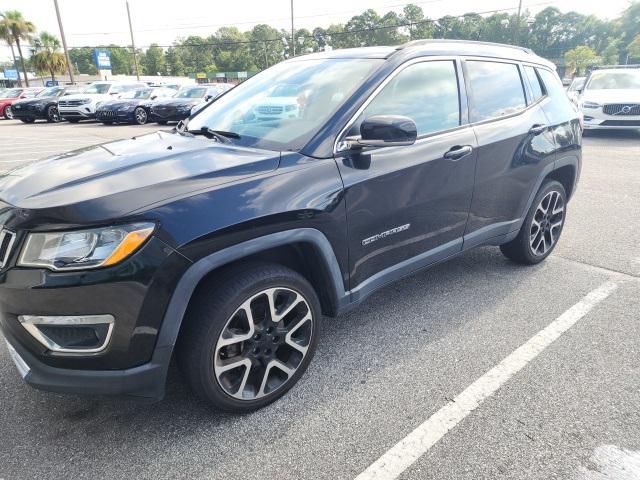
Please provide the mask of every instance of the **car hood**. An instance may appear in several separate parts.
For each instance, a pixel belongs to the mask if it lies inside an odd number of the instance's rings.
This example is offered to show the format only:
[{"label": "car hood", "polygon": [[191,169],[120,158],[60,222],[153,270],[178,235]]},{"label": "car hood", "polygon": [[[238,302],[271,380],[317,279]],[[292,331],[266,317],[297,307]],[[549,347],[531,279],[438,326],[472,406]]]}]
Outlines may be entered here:
[{"label": "car hood", "polygon": [[589,101],[602,104],[607,103],[640,103],[640,89],[612,89],[592,90],[586,89],[581,97],[582,100]]},{"label": "car hood", "polygon": [[120,108],[126,106],[136,106],[144,102],[149,100],[147,99],[127,99],[125,100],[113,100],[104,102],[101,104],[101,108],[107,107],[110,108]]},{"label": "car hood", "polygon": [[54,96],[50,96],[52,97],[40,97],[25,99],[21,99],[13,103],[16,104],[25,105],[39,103],[43,103],[51,101],[57,101],[58,97]]},{"label": "car hood", "polygon": [[203,101],[203,99],[197,98],[198,99],[188,98],[180,98],[178,99],[171,98],[163,100],[156,100],[153,104],[154,107],[159,106],[190,106],[195,105]]},{"label": "car hood", "polygon": [[60,98],[66,100],[74,100],[87,98],[94,99],[110,99],[114,98],[114,97],[108,94],[90,94],[76,93],[78,94],[66,95]]},{"label": "car hood", "polygon": [[95,221],[119,217],[171,198],[187,196],[193,192],[210,189],[222,184],[274,170],[279,166],[280,153],[221,144],[205,138],[160,131],[130,139],[112,141],[44,159],[14,170],[0,177],[0,200],[23,209],[57,209],[57,214],[51,213],[48,218],[62,217],[71,223],[76,215],[78,222]]}]

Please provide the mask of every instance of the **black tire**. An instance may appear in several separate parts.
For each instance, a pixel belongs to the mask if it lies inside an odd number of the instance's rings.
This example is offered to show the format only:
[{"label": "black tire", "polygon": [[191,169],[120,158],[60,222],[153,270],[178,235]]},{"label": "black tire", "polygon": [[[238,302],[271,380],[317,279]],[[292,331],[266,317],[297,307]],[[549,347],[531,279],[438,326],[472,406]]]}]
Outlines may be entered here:
[{"label": "black tire", "polygon": [[[516,238],[511,241],[500,246],[502,253],[508,258],[519,263],[531,265],[539,263],[549,256],[556,246],[561,235],[566,217],[567,202],[565,189],[562,184],[554,180],[547,180],[543,184],[535,197]],[[547,212],[543,212],[547,200]]]},{"label": "black tire", "polygon": [[61,121],[61,119],[56,105],[49,105],[46,110],[46,119],[48,123],[57,123]]},{"label": "black tire", "polygon": [[35,118],[22,118],[20,119],[23,123],[30,124],[35,122]]},{"label": "black tire", "polygon": [[71,123],[78,123],[80,120],[76,118],[68,118],[64,119]]},{"label": "black tire", "polygon": [[134,110],[133,114],[134,118],[134,123],[138,125],[143,125],[147,123],[148,121],[148,114],[146,110],[142,107],[136,107]]},{"label": "black tire", "polygon": [[159,120],[155,122],[158,124],[161,125],[166,125],[168,122],[169,121]]},{"label": "black tire", "polygon": [[8,120],[9,120],[13,119],[13,115],[11,106],[9,105],[5,107],[4,112],[4,118]]},{"label": "black tire", "polygon": [[[306,279],[291,269],[275,264],[255,262],[229,268],[199,287],[190,303],[177,344],[177,357],[178,363],[189,385],[200,397],[220,410],[239,413],[252,411],[264,407],[284,395],[304,373],[315,352],[320,332],[321,311],[316,293]],[[279,304],[277,295],[295,293],[295,299],[282,308],[290,311],[276,322],[266,308],[267,292],[275,288],[273,303]],[[249,362],[250,366],[242,365],[217,375],[218,362],[224,363],[225,359],[228,363]],[[293,333],[303,331],[306,337],[299,345],[306,353],[291,347]],[[242,305],[251,305],[251,315],[255,320],[253,330],[244,331],[243,324],[250,325]],[[222,347],[217,344],[231,334],[249,337]],[[290,373],[273,366],[273,362],[287,363]],[[250,304],[244,303],[253,298]],[[242,399],[232,395],[241,395]]]}]

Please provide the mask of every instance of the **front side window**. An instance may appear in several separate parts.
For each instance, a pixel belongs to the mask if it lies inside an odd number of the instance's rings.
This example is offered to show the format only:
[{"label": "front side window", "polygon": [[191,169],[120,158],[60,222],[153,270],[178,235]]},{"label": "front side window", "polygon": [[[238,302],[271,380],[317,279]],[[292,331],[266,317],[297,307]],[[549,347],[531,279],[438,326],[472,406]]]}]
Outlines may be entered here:
[{"label": "front side window", "polygon": [[127,91],[120,96],[121,99],[145,99],[149,98],[152,92],[152,88],[147,88],[145,89],[140,89]]},{"label": "front side window", "polygon": [[537,74],[534,68],[530,66],[525,66],[524,70],[527,77],[532,90],[533,100],[536,101],[540,98],[544,96],[544,92]]},{"label": "front side window", "polygon": [[499,117],[515,113],[526,107],[524,91],[518,68],[516,64],[474,60],[466,62],[472,96],[471,100],[471,121],[475,122]]},{"label": "front side window", "polygon": [[353,135],[358,133],[359,127],[363,120],[373,115],[399,115],[409,117],[416,123],[418,135],[423,135],[456,127],[460,124],[460,110],[457,75],[454,61],[429,61],[414,64],[409,66],[392,78],[364,110],[352,130]]},{"label": "front side window", "polygon": [[236,133],[233,142],[241,145],[274,150],[298,150],[304,146],[345,102],[383,60],[377,59],[345,59],[339,58],[317,59],[306,59],[302,58],[278,64],[252,77],[230,90],[190,119],[186,128],[191,132],[199,132],[204,126],[212,130]]}]

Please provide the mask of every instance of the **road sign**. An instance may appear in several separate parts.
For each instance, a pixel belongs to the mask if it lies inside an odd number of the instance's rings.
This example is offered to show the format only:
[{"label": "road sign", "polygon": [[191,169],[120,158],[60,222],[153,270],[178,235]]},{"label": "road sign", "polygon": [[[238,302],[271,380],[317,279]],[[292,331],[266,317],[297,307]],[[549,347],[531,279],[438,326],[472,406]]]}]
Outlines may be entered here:
[{"label": "road sign", "polygon": [[12,80],[18,80],[18,71],[14,69],[4,69],[4,75],[5,79]]},{"label": "road sign", "polygon": [[94,51],[94,60],[96,67],[100,70],[110,70],[111,68],[110,55],[110,51],[106,50],[101,50],[96,48]]},{"label": "road sign", "polygon": [[47,87],[51,87],[60,85],[58,84],[60,83],[56,80],[46,80],[45,85]]}]

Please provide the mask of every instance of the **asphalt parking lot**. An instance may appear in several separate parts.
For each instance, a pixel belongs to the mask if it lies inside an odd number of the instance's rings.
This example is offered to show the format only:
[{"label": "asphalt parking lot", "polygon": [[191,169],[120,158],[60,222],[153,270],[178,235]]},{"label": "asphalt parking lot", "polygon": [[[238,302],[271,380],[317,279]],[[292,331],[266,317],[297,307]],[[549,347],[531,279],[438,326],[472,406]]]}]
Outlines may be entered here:
[{"label": "asphalt parking lot", "polygon": [[[336,479],[373,478],[400,458],[387,452],[413,432],[433,434],[431,419],[460,400],[460,396],[506,358],[494,378],[502,378],[498,386],[451,423],[427,448],[414,449],[414,459],[399,474],[402,479],[564,479],[587,480],[640,478],[640,132],[591,133],[584,141],[584,164],[578,191],[568,207],[567,223],[556,252],[542,265],[526,268],[507,261],[495,247],[483,248],[417,274],[378,292],[358,309],[334,320],[327,319],[316,357],[300,383],[280,401],[254,414],[239,416],[217,413],[194,399],[173,370],[165,401],[152,405],[108,398],[57,395],[33,390],[22,382],[2,341],[0,351],[0,479],[45,478],[94,478]],[[24,124],[0,120],[0,170],[5,170],[50,154],[158,129],[157,125],[127,126]],[[549,326],[566,325],[554,341],[545,332],[544,345],[524,362],[520,348]],[[604,284],[607,293],[594,302],[590,292],[601,292]],[[503,374],[520,360],[519,369]]]}]

